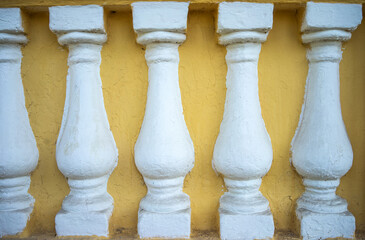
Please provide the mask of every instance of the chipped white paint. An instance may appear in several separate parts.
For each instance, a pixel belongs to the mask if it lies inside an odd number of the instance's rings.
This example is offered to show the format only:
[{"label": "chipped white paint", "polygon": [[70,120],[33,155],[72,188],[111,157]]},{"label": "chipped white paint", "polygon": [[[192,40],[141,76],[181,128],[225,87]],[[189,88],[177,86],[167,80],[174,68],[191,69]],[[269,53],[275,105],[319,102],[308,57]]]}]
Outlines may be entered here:
[{"label": "chipped white paint", "polygon": [[342,117],[340,102],[339,66],[342,56],[341,46],[343,42],[351,39],[351,32],[360,24],[362,17],[361,5],[351,4],[339,4],[315,3],[311,2],[307,4],[302,26],[303,33],[302,37],[303,43],[308,44],[307,57],[309,64],[309,69],[307,78],[305,98],[298,128],[292,142],[292,163],[298,172],[303,178],[303,183],[306,190],[298,200],[296,214],[301,226],[300,230],[304,240],[321,239],[339,237],[351,238],[355,230],[355,220],[353,216],[347,209],[347,201],[336,195],[336,189],[340,182],[340,178],[351,168],[353,157],[352,149]]},{"label": "chipped white paint", "polygon": [[29,122],[28,114],[25,104],[25,99],[21,76],[21,61],[22,57],[21,46],[27,42],[22,24],[21,10],[18,8],[4,8],[0,10],[0,228],[0,236],[16,234],[23,231],[33,209],[34,199],[28,192],[30,181],[30,174],[36,167],[39,157],[36,141]]},{"label": "chipped white paint", "polygon": [[187,238],[190,234],[190,200],[188,195],[182,192],[184,177],[192,168],[194,164],[194,147],[184,120],[179,84],[178,73],[179,54],[178,47],[185,39],[185,32],[187,21],[188,3],[166,2],[140,2],[132,4],[134,30],[138,34],[137,42],[146,46],[146,60],[149,68],[148,75],[149,85],[145,115],[138,139],[135,146],[135,157],[136,165],[143,176],[148,189],[147,195],[141,200],[138,215],[138,232],[141,238],[157,237],[174,238]]},{"label": "chipped white paint", "polygon": [[268,32],[272,28],[273,10],[273,5],[269,4],[234,2],[230,3],[224,2],[219,5],[217,32],[221,34],[219,42],[227,47],[226,61],[228,66],[226,86],[227,90],[224,114],[219,133],[215,146],[213,157],[213,168],[224,176],[224,180],[228,190],[221,198],[219,211],[220,217],[220,235],[222,239],[260,239],[273,237],[274,231],[274,224],[268,201],[260,192],[261,179],[270,169],[273,156],[271,142],[262,118],[258,92],[258,78],[257,65],[262,42],[266,40]]},{"label": "chipped white paint", "polygon": [[103,19],[103,7],[91,5],[89,6],[71,6],[53,7],[49,8],[50,16],[50,29],[57,34],[59,43],[69,47],[67,86],[63,118],[56,148],[56,156],[58,167],[63,174],[67,177],[70,188],[70,193],[63,201],[62,208],[56,217],[56,229],[57,235],[87,235],[108,236],[109,219],[113,210],[113,198],[107,193],[107,184],[109,176],[117,163],[118,153],[109,125],[104,105],[102,90],[102,84],[100,76],[101,50],[106,38]]}]

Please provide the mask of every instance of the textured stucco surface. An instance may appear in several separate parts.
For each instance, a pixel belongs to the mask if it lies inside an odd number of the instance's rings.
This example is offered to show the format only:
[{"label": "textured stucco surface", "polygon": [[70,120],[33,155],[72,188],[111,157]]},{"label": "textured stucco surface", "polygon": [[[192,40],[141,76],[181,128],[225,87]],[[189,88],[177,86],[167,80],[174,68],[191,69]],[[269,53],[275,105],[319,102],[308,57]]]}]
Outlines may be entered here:
[{"label": "textured stucco surface", "polygon": [[[218,45],[213,12],[194,12],[189,12],[188,20],[187,39],[179,49],[180,54],[179,77],[185,118],[195,149],[195,166],[185,179],[184,192],[190,195],[192,212],[192,229],[205,230],[216,230],[218,225],[218,200],[225,190],[221,176],[216,175],[211,166],[214,145],[223,115],[225,95],[225,80],[227,68],[224,59],[226,51],[223,46]],[[304,190],[301,180],[289,163],[290,151],[290,143],[298,123],[303,98],[307,67],[305,47],[301,44],[298,25],[295,11],[274,11],[273,28],[262,47],[259,63],[259,92],[263,117],[272,142],[274,156],[271,169],[263,179],[261,190],[264,196],[269,200],[276,228],[282,230],[295,230],[295,201]],[[130,12],[107,13],[107,27],[108,41],[102,50],[101,74],[106,111],[119,152],[119,162],[109,180],[108,191],[115,200],[114,210],[110,223],[110,235],[122,233],[129,229],[136,232],[138,204],[147,191],[142,178],[135,166],[133,156],[133,148],[137,138],[145,109],[147,89],[147,67],[145,61],[143,47],[137,44],[132,25],[132,17]],[[38,168],[32,174],[30,192],[36,200],[33,212],[23,236],[48,233],[55,233],[54,219],[61,206],[62,201],[69,191],[66,180],[57,168],[55,156],[56,140],[61,123],[65,94],[68,51],[57,43],[56,37],[48,28],[48,13],[34,13],[29,16],[29,42],[23,50],[22,74],[27,108],[40,153]],[[337,193],[348,200],[350,210],[356,218],[357,230],[365,231],[365,160],[365,85],[365,24],[361,24],[349,42],[344,44],[343,60],[340,65],[342,112],[354,153],[354,163],[352,168],[341,180]]]}]

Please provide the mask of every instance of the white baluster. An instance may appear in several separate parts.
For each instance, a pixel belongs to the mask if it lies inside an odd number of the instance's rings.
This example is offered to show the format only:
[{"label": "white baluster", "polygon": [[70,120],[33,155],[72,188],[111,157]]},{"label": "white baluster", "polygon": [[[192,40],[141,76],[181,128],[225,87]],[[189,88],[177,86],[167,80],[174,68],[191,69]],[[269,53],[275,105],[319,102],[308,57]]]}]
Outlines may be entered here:
[{"label": "white baluster", "polygon": [[148,75],[149,85],[145,115],[138,139],[135,146],[135,157],[136,165],[143,176],[149,192],[140,202],[138,218],[138,232],[141,238],[157,237],[178,238],[190,236],[190,200],[188,195],[182,192],[184,177],[192,168],[194,164],[194,147],[184,120],[179,84],[178,73],[179,54],[178,47],[185,39],[185,33],[187,21],[188,3],[166,2],[140,2],[132,4],[134,30],[138,34],[137,42],[146,46],[146,60],[149,68]]},{"label": "white baluster", "polygon": [[0,236],[16,234],[23,231],[33,209],[35,199],[27,192],[30,185],[30,173],[34,170],[37,165],[39,155],[36,142],[29,121],[28,114],[25,104],[24,93],[21,76],[21,61],[22,57],[21,46],[27,42],[22,24],[21,10],[18,8],[4,8],[0,10]]},{"label": "white baluster", "polygon": [[273,237],[274,231],[274,224],[268,201],[260,192],[261,179],[270,169],[273,156],[271,142],[262,118],[258,92],[258,78],[257,65],[262,42],[266,41],[268,33],[272,26],[273,18],[273,4],[233,2],[231,3],[221,3],[219,7],[217,32],[221,35],[219,39],[220,44],[226,45],[227,51],[226,60],[228,68],[226,85],[227,90],[224,114],[219,133],[215,146],[213,157],[213,168],[224,176],[225,184],[228,190],[221,198],[219,211],[220,217],[220,235],[222,239],[260,239]]},{"label": "white baluster", "polygon": [[303,43],[308,44],[307,57],[309,64],[305,97],[299,124],[292,143],[292,162],[297,171],[303,178],[303,183],[306,189],[303,195],[298,199],[296,214],[301,226],[300,230],[304,240],[340,237],[351,238],[355,230],[355,220],[353,216],[347,209],[347,201],[336,195],[336,189],[340,182],[340,178],[351,168],[353,157],[352,148],[342,118],[340,100],[339,63],[342,57],[341,47],[343,42],[351,38],[351,32],[360,24],[362,17],[361,5],[347,4],[311,3],[307,3],[302,28],[302,37]]},{"label": "white baluster", "polygon": [[50,29],[57,34],[59,43],[69,47],[67,87],[64,113],[56,150],[57,163],[60,170],[68,179],[68,183],[70,187],[70,194],[64,199],[61,210],[56,217],[56,231],[58,235],[89,235],[108,236],[108,224],[113,208],[113,198],[107,193],[107,183],[109,176],[116,165],[118,156],[116,145],[110,129],[103,101],[102,86],[100,75],[101,52],[102,46],[106,39],[103,7],[90,5],[88,6],[63,6],[50,8]]}]

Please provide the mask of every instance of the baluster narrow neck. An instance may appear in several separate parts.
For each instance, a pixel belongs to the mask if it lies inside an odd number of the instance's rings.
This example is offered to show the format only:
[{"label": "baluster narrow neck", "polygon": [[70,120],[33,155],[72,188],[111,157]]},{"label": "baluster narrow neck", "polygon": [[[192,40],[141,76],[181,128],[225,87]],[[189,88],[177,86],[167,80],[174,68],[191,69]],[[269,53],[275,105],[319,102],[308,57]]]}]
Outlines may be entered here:
[{"label": "baluster narrow neck", "polygon": [[340,182],[340,179],[330,180],[325,180],[309,179],[303,178],[303,184],[306,189],[302,196],[297,200],[298,210],[300,208],[309,210],[313,212],[322,213],[342,213],[347,211],[347,202],[343,199],[336,195],[336,190]]},{"label": "baluster narrow neck", "polygon": [[[310,43],[310,47],[307,51],[307,58],[309,62],[309,68],[307,80],[308,81],[306,103],[307,108],[317,110],[322,112],[321,114],[329,113],[335,111],[332,115],[337,113],[341,114],[340,97],[340,88],[339,65],[342,57],[342,53],[341,49],[342,43],[338,41],[322,41],[318,42],[314,42]],[[337,118],[342,118],[340,114]]]},{"label": "baluster narrow neck", "polygon": [[25,209],[30,207],[34,202],[34,200],[31,195],[28,194],[28,190],[30,185],[30,176],[21,176],[23,177],[11,178],[0,178],[0,211],[8,211],[14,209]]},{"label": "baluster narrow neck", "polygon": [[315,198],[315,199],[324,201],[328,200],[332,200],[336,198],[336,189],[340,183],[339,179],[325,181],[308,179],[304,179],[302,184],[306,187],[306,191],[305,194],[311,195],[311,197]]},{"label": "baluster narrow neck", "polygon": [[325,62],[333,62],[338,63],[341,61],[342,57],[342,52],[341,50],[342,42],[338,41],[320,41],[318,42],[314,42],[310,43],[310,47],[307,51],[307,58],[310,63]]},{"label": "baluster narrow neck", "polygon": [[[22,56],[21,49],[21,45],[17,44],[0,44],[0,84],[1,88],[0,91],[2,92],[0,98],[0,113],[2,117],[2,125],[7,126],[12,123],[15,119],[19,118],[19,110],[24,116],[28,115],[25,108],[23,108],[25,101],[23,88],[21,76],[21,62]],[[7,127],[6,127],[5,131],[13,131]],[[6,92],[11,92],[14,94],[6,94]],[[3,135],[7,135],[3,131]],[[13,110],[17,108],[17,111]]]},{"label": "baluster narrow neck", "polygon": [[228,68],[226,85],[227,89],[224,117],[224,121],[230,121],[230,119],[240,119],[251,116],[255,116],[261,119],[261,114],[258,90],[258,75],[257,68],[259,55],[261,48],[261,43],[253,43],[250,42],[246,43],[231,44],[227,46],[227,52],[226,59]]},{"label": "baluster narrow neck", "polygon": [[226,56],[226,60],[227,64],[242,63],[249,62],[253,62],[257,64],[259,57],[259,56],[261,49],[261,43],[249,42],[245,42],[247,43],[242,43],[230,44],[226,46],[227,52]]},{"label": "baluster narrow neck", "polygon": [[101,53],[102,45],[97,44],[85,43],[80,43],[76,44],[70,44],[69,46],[69,50],[68,65],[71,66],[75,64],[88,64],[92,65],[93,69],[98,69],[96,65],[100,66],[101,60]]},{"label": "baluster narrow neck", "polygon": [[[104,112],[102,102],[100,102],[100,97],[102,100],[102,92],[98,90],[97,86],[101,86],[100,69],[99,69],[101,61],[101,51],[102,45],[86,43],[73,43],[68,45],[69,49],[69,53],[68,62],[69,68],[67,81],[68,89],[66,92],[66,101],[65,108],[67,109],[64,116],[65,120],[69,118],[73,119],[69,124],[77,124],[78,129],[84,129],[84,127],[101,123],[104,121],[97,121],[97,117],[100,118],[99,110]],[[64,128],[62,126],[60,133],[62,137]],[[69,110],[73,113],[71,117],[69,114]]]},{"label": "baluster narrow neck", "polygon": [[7,63],[17,64],[20,65],[22,57],[21,46],[20,44],[16,43],[11,43],[1,44],[0,42],[0,64]]},{"label": "baluster narrow neck", "polygon": [[253,196],[258,194],[261,183],[261,179],[244,180],[235,180],[227,178],[224,179],[225,184],[227,187],[228,191],[234,194],[241,195],[246,198],[250,198]]},{"label": "baluster narrow neck", "polygon": [[178,71],[179,55],[178,48],[179,44],[171,43],[152,43],[147,45],[145,55],[148,66],[148,79],[149,83],[148,90],[148,95],[146,109],[146,118],[153,117],[153,115],[157,114],[160,120],[171,117],[171,114],[179,118],[182,111],[181,93],[180,92]]},{"label": "baluster narrow neck", "polygon": [[339,61],[326,60],[324,61],[315,61],[309,63],[309,68],[307,80],[307,92],[305,100],[305,104],[307,111],[304,111],[304,117],[308,116],[308,117],[321,119],[320,116],[325,116],[329,118],[328,121],[335,121],[334,116],[338,120],[342,122],[341,108],[340,99],[340,89],[339,66]]},{"label": "baluster narrow neck", "polygon": [[[104,111],[102,103],[99,99],[102,99],[102,92],[96,87],[101,87],[100,69],[101,59],[101,53],[102,45],[85,43],[78,44],[73,44],[69,45],[69,55],[68,59],[69,71],[69,76],[68,80],[70,85],[70,95],[74,96],[69,101],[79,101],[79,104],[69,104],[73,108],[83,106],[82,108],[78,109],[80,116],[89,117],[93,115],[99,115],[99,111]],[[88,122],[97,120],[91,120],[83,119]]]},{"label": "baluster narrow neck", "polygon": [[175,68],[179,67],[178,66],[179,60],[179,54],[178,50],[179,44],[173,43],[152,43],[147,45],[146,50],[145,56],[147,63],[149,67],[153,64],[173,63]]}]

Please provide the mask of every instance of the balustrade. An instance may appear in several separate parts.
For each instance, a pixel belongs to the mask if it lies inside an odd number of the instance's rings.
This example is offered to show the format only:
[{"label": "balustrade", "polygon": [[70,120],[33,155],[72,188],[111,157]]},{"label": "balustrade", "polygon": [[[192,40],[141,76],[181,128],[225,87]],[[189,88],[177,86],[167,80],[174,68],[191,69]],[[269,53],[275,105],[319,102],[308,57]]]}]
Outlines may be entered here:
[{"label": "balustrade", "polygon": [[[307,2],[301,26],[302,41],[307,47],[308,72],[303,106],[298,126],[292,141],[292,164],[303,179],[305,191],[297,201],[296,215],[300,233],[304,240],[310,240],[341,237],[352,238],[355,231],[355,218],[348,209],[347,201],[335,194],[341,178],[352,166],[353,152],[341,114],[339,65],[342,57],[342,42],[349,40],[362,19],[362,6],[358,4],[320,3]],[[62,121],[56,146],[56,159],[58,168],[67,179],[70,190],[55,218],[55,229],[58,236],[109,236],[109,221],[114,208],[114,200],[107,190],[108,179],[118,162],[118,151],[109,124],[105,108],[100,74],[101,50],[107,39],[104,8],[96,5],[49,7],[49,28],[57,37],[59,44],[68,48],[68,73],[66,81],[66,96]],[[135,164],[142,176],[147,187],[147,193],[139,204],[137,229],[140,238],[189,238],[191,231],[191,217],[190,196],[183,192],[184,179],[194,166],[194,146],[185,122],[179,83],[179,47],[186,39],[189,2],[136,2],[131,4],[134,30],[137,36],[137,43],[145,47],[145,58],[148,68],[148,86],[146,107],[143,122],[134,149]],[[266,41],[273,24],[273,3],[222,2],[218,4],[217,29],[219,44],[226,47],[227,55],[226,95],[223,118],[214,148],[212,163],[214,170],[223,176],[227,190],[219,200],[219,227],[221,239],[268,239],[274,236],[274,220],[268,201],[259,190],[262,178],[269,172],[273,159],[273,149],[261,113],[258,84],[258,63],[262,43]],[[27,42],[24,16],[20,8],[0,8],[0,237],[22,233],[32,213],[35,200],[28,192],[31,172],[36,168],[39,156],[36,141],[31,128],[25,103],[21,72],[22,48]]]}]

